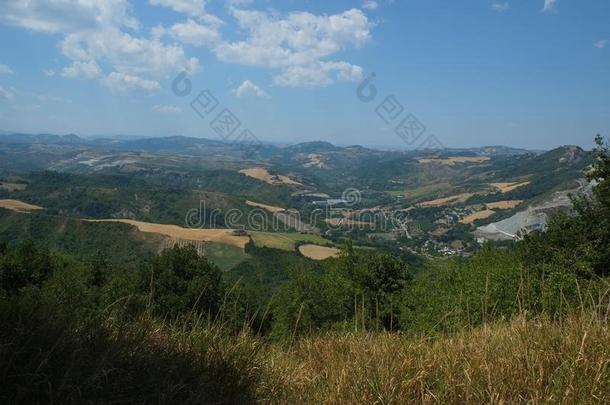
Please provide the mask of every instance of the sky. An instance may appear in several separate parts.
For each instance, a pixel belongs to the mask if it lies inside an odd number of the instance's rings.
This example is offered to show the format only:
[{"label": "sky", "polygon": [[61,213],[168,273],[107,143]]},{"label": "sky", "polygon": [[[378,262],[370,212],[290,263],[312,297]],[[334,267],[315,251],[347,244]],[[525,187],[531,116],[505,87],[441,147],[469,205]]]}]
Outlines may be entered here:
[{"label": "sky", "polygon": [[447,147],[502,145],[544,150],[571,143],[590,148],[595,134],[610,135],[610,2],[606,0],[366,0],[362,1],[280,0],[1,0],[0,5],[0,129],[9,131],[103,136],[120,135],[151,136],[185,135],[216,139],[221,135],[214,123],[229,114],[235,134],[247,129],[262,141],[284,143],[323,140],[342,145],[352,144],[414,148],[430,138]]}]

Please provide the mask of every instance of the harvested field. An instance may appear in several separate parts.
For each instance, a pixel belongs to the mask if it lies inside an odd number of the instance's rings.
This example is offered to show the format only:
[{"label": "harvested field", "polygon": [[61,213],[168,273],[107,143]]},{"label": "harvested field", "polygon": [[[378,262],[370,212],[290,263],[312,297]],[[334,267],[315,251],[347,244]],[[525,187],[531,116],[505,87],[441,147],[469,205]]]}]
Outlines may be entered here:
[{"label": "harvested field", "polygon": [[191,241],[201,241],[214,242],[234,246],[243,249],[250,239],[248,236],[237,236],[232,234],[233,230],[229,229],[190,229],[181,227],[174,225],[150,223],[126,219],[101,219],[99,220],[85,220],[92,222],[114,222],[125,223],[136,227],[139,231],[144,232],[157,234],[177,239],[181,239]]},{"label": "harvested field", "polygon": [[2,199],[0,202],[0,208],[8,209],[13,211],[25,213],[37,210],[41,210],[45,208],[35,205],[26,203],[18,200],[10,199]]},{"label": "harvested field", "polygon": [[25,189],[27,185],[22,183],[2,182],[0,182],[0,188],[4,189],[10,192],[16,191],[20,191]]},{"label": "harvested field", "polygon": [[287,176],[283,175],[273,175],[269,173],[267,169],[261,168],[249,168],[240,170],[238,172],[245,175],[267,183],[273,185],[303,185],[296,181],[291,179]]},{"label": "harvested field", "polygon": [[448,205],[452,203],[463,202],[474,195],[474,193],[463,193],[451,196],[423,202],[418,205],[424,207],[436,207],[446,205]]},{"label": "harvested field", "polygon": [[369,222],[360,221],[356,220],[352,220],[347,218],[328,218],[324,221],[333,226],[349,226],[347,227],[359,226],[363,227],[368,226],[372,226],[373,224]]},{"label": "harvested field", "polygon": [[499,189],[502,193],[506,193],[516,189],[523,186],[530,184],[529,180],[522,182],[508,182],[490,183],[490,185]]},{"label": "harvested field", "polygon": [[466,224],[470,224],[474,222],[475,220],[487,218],[494,214],[496,212],[494,211],[489,209],[485,209],[466,216],[460,220],[460,222]]},{"label": "harvested field", "polygon": [[486,156],[456,156],[454,157],[450,157],[442,159],[440,158],[418,158],[417,161],[421,164],[433,163],[452,166],[458,163],[482,163],[486,161],[490,160],[490,158]]},{"label": "harvested field", "polygon": [[309,244],[299,246],[299,252],[304,256],[311,259],[316,260],[324,260],[328,258],[335,257],[339,255],[340,251],[336,248],[327,247]]},{"label": "harvested field", "polygon": [[488,210],[489,209],[510,209],[514,208],[523,202],[523,200],[503,200],[505,201],[500,201],[496,202],[488,203],[485,204]]},{"label": "harvested field", "polygon": [[254,202],[249,200],[245,200],[246,205],[258,208],[261,208],[266,210],[272,213],[275,213],[285,211],[285,209],[280,207],[277,207],[265,204],[259,203]]}]

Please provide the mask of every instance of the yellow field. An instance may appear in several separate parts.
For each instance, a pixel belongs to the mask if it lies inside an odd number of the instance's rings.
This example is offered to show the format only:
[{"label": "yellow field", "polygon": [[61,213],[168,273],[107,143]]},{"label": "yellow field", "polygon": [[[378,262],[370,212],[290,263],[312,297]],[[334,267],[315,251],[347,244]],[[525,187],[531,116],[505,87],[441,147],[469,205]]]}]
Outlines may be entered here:
[{"label": "yellow field", "polygon": [[323,244],[329,243],[328,240],[316,235],[296,233],[264,232],[252,231],[250,234],[256,247],[265,247],[288,251],[295,251],[295,243],[299,241]]},{"label": "yellow field", "polygon": [[463,193],[451,196],[423,202],[418,205],[424,207],[434,207],[446,205],[451,204],[449,203],[463,202],[474,195],[474,193]]},{"label": "yellow field", "polygon": [[523,202],[523,200],[503,200],[505,201],[500,201],[496,202],[488,203],[485,204],[487,209],[510,209],[514,208]]},{"label": "yellow field", "polygon": [[524,182],[507,182],[491,183],[489,184],[499,189],[502,193],[506,193],[516,189],[523,186],[530,184],[529,180]]},{"label": "yellow field", "polygon": [[272,213],[275,213],[285,211],[285,209],[283,208],[273,206],[260,203],[257,203],[249,200],[245,200],[246,205],[258,208],[261,208],[266,210]]},{"label": "yellow field", "polygon": [[436,163],[444,165],[448,165],[452,166],[458,163],[482,163],[486,161],[490,160],[490,158],[485,156],[458,156],[454,157],[449,157],[444,159],[436,158],[418,158],[417,161],[421,164],[432,163]]},{"label": "yellow field", "polygon": [[334,248],[308,244],[299,246],[299,252],[304,256],[311,259],[316,260],[324,260],[333,257],[337,257],[340,253],[339,249]]},{"label": "yellow field", "polygon": [[0,199],[0,208],[4,208],[18,212],[27,213],[36,210],[41,210],[45,208],[31,204],[26,203],[18,200],[10,199]]},{"label": "yellow field", "polygon": [[269,173],[267,169],[261,168],[250,168],[246,169],[239,170],[239,173],[243,174],[250,177],[260,180],[272,185],[300,185],[302,184],[291,179],[287,176],[283,175],[273,175]]},{"label": "yellow field", "polygon": [[469,215],[461,219],[460,222],[466,224],[470,224],[474,222],[475,220],[487,218],[494,214],[496,212],[495,211],[488,209],[480,211],[479,211]]},{"label": "yellow field", "polygon": [[150,223],[126,219],[103,219],[99,220],[86,220],[92,222],[114,222],[125,223],[136,227],[139,231],[144,232],[157,234],[173,238],[195,241],[201,241],[214,242],[238,247],[243,249],[250,240],[248,236],[240,236],[232,235],[233,230],[229,229],[190,229],[181,227],[174,225]]}]

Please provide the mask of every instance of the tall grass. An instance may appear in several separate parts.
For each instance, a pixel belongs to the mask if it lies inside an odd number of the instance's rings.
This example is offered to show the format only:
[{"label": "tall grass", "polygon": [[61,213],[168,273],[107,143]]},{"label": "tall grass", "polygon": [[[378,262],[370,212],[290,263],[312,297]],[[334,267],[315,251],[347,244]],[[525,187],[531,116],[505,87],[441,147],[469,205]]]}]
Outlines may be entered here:
[{"label": "tall grass", "polygon": [[519,317],[509,322],[487,325],[438,338],[407,338],[391,333],[360,333],[309,338],[298,341],[291,349],[272,347],[265,365],[265,375],[259,388],[259,397],[270,403],[352,404],[461,403],[610,403],[610,334],[607,323],[595,315],[571,315],[559,324],[546,318],[531,320]]}]

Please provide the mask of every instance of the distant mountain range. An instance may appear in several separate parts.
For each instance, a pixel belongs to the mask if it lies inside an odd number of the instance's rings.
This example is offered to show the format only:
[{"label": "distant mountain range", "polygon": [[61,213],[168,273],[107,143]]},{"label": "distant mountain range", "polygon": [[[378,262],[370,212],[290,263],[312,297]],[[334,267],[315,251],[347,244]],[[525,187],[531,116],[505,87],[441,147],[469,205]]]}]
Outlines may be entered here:
[{"label": "distant mountain range", "polygon": [[[7,131],[0,131],[0,141],[4,143],[28,143],[63,144],[80,145],[95,148],[108,148],[122,150],[137,150],[145,152],[157,153],[161,152],[170,153],[188,153],[203,147],[228,148],[239,148],[239,146],[220,140],[182,136],[148,137],[119,136],[105,137],[80,137],[75,134],[60,135],[54,134],[33,134],[15,133]],[[423,151],[403,150],[384,148],[385,151],[391,150],[419,154],[433,154],[444,155],[505,156],[528,154],[538,154],[545,151],[531,150],[500,145],[489,146],[462,148],[448,148],[436,151]],[[270,143],[262,143],[262,148],[269,151],[280,150],[284,153],[311,153],[330,152],[345,149],[358,150],[362,152],[367,150],[376,151],[382,150],[358,145],[344,146],[338,146],[326,141],[313,141],[284,146],[280,146]]]}]

